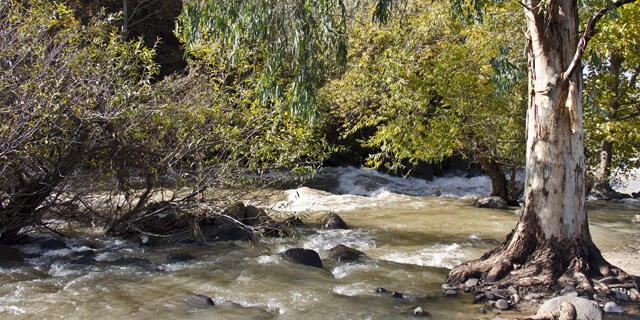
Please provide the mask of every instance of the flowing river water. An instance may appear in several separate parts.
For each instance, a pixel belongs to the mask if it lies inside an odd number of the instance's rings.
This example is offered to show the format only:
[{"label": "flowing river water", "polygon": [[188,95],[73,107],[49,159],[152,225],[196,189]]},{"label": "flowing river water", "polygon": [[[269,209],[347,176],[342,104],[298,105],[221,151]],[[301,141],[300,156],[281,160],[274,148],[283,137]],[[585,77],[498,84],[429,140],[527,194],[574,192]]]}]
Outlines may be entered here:
[{"label": "flowing river water", "polygon": [[[352,227],[346,230],[324,230],[312,225],[299,227],[294,237],[262,239],[256,242],[219,242],[202,245],[178,243],[146,247],[125,240],[88,235],[66,240],[67,249],[43,251],[38,244],[17,247],[26,255],[32,254],[24,266],[0,269],[0,319],[336,319],[408,319],[415,306],[421,306],[435,319],[493,319],[497,312],[480,313],[481,304],[472,304],[473,296],[461,294],[452,298],[443,297],[441,287],[450,267],[478,256],[499,243],[514,226],[518,218],[517,209],[505,210],[477,209],[469,206],[471,195],[486,195],[491,191],[488,177],[463,178],[459,177],[439,178],[432,181],[395,178],[372,171],[350,168],[330,168],[309,186],[287,191],[274,200],[273,209],[286,215],[292,212],[303,213],[305,222],[317,222],[328,210],[337,213]],[[629,222],[640,210],[640,201],[630,200],[616,203],[589,202],[589,215],[593,237],[600,249],[605,252],[625,247],[640,231],[640,226]],[[368,258],[346,263],[323,259],[324,268],[320,269],[296,264],[283,259],[279,253],[289,248],[302,247],[317,250],[324,259],[328,250],[339,243],[365,252]],[[146,258],[154,263],[153,267],[106,263],[122,257]],[[164,263],[166,255],[185,252],[196,257],[194,261],[170,264]],[[83,264],[74,259],[90,250],[98,262]],[[378,287],[404,293],[404,300],[375,292]],[[193,294],[207,295],[215,301],[216,307],[208,307]],[[519,312],[506,310],[499,317],[513,318]]]}]

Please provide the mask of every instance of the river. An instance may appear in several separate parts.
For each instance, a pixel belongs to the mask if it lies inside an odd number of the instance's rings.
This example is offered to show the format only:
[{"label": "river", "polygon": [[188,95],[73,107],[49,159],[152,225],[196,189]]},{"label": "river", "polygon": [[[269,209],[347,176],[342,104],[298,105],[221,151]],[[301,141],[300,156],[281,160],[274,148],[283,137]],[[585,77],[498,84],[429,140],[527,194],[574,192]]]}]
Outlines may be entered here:
[{"label": "river", "polygon": [[[322,230],[312,224],[298,228],[294,237],[262,239],[256,242],[222,242],[197,245],[190,243],[176,243],[147,247],[128,241],[89,234],[66,240],[67,249],[45,251],[37,244],[18,247],[25,255],[31,255],[24,266],[2,269],[0,273],[0,319],[346,319],[408,319],[415,306],[421,306],[435,319],[492,319],[497,316],[496,310],[480,313],[481,304],[472,304],[473,296],[461,294],[452,298],[442,296],[441,285],[451,267],[469,259],[476,258],[503,239],[518,221],[517,208],[509,210],[478,209],[468,206],[472,196],[490,194],[490,180],[486,177],[446,177],[429,181],[391,177],[374,171],[351,168],[329,168],[308,186],[285,191],[272,201],[271,210],[284,216],[294,213],[302,214],[306,223],[316,222],[328,211],[338,213],[351,228],[347,230]],[[640,201],[629,200],[615,203],[589,202],[589,217],[594,240],[602,251],[612,251],[629,245],[630,239],[640,233],[640,225],[630,223],[631,218],[640,212]],[[323,259],[324,268],[320,269],[292,263],[281,258],[280,252],[293,247],[315,249],[324,259],[327,250],[338,244],[342,244],[362,251],[369,257],[358,261],[345,263]],[[144,258],[153,262],[153,266],[116,265],[108,262],[122,257]],[[194,261],[168,264],[164,262],[166,256],[173,253],[187,253],[196,257]],[[404,300],[375,292],[378,287],[403,293]],[[89,251],[98,263],[81,264],[75,259]],[[207,295],[215,301],[216,307],[206,307],[194,294]],[[514,318],[518,311],[501,312],[501,317]]]}]

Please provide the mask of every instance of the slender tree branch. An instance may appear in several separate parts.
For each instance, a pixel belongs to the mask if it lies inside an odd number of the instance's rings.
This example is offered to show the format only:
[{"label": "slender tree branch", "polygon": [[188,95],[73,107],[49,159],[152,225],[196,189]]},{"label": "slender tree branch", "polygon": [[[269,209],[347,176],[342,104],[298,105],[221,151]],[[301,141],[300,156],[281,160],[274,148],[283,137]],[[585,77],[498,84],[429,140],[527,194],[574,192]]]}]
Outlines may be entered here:
[{"label": "slender tree branch", "polygon": [[632,3],[638,0],[619,0],[614,2],[612,6],[606,6],[601,9],[592,16],[589,20],[582,36],[579,42],[577,47],[576,52],[567,70],[560,75],[563,80],[567,80],[572,74],[575,69],[579,63],[589,41],[595,34],[595,26],[598,21],[611,9],[620,7],[626,4]]}]

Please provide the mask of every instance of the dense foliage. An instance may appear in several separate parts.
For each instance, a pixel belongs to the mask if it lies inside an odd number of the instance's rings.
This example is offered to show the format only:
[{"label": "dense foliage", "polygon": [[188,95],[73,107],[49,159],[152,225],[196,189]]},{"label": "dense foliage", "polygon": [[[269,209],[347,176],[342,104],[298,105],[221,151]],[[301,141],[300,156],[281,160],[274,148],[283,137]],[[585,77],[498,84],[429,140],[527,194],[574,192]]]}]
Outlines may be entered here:
[{"label": "dense foliage", "polygon": [[342,125],[345,138],[373,130],[373,134],[364,138],[362,144],[380,151],[370,155],[367,164],[376,167],[385,166],[398,169],[405,160],[413,164],[419,161],[437,162],[454,155],[461,155],[473,162],[480,163],[488,173],[501,175],[502,168],[518,168],[524,159],[524,121],[526,105],[522,28],[516,19],[515,8],[496,8],[487,15],[485,24],[478,26],[466,26],[450,17],[447,4],[413,0],[401,13],[391,17],[385,25],[379,25],[368,18],[369,11],[365,9],[359,19],[351,24],[349,61],[346,73],[323,88],[323,96],[333,115]]}]

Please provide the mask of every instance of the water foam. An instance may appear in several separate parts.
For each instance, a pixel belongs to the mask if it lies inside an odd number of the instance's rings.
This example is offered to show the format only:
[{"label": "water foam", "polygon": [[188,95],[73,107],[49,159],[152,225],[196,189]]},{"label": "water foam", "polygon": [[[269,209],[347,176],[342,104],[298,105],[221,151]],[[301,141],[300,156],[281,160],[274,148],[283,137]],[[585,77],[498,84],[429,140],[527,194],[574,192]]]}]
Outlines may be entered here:
[{"label": "water foam", "polygon": [[418,197],[433,197],[466,198],[481,195],[489,195],[491,191],[491,182],[487,176],[480,176],[468,178],[456,176],[440,177],[430,181],[411,177],[407,178],[397,177],[382,173],[372,169],[348,167],[327,168],[310,183],[311,186],[320,186],[321,190],[308,187],[303,187],[285,191],[286,200],[279,202],[274,205],[275,210],[294,212],[306,212],[330,211],[341,212],[368,209],[382,209],[391,206],[396,206],[398,202],[402,202],[407,206],[417,210],[428,206]]},{"label": "water foam", "polygon": [[413,253],[408,253],[396,251],[379,257],[381,259],[400,263],[424,266],[439,267],[452,268],[468,259],[467,255],[462,251],[461,245],[456,243],[446,244],[437,243],[428,247],[418,250]]}]

